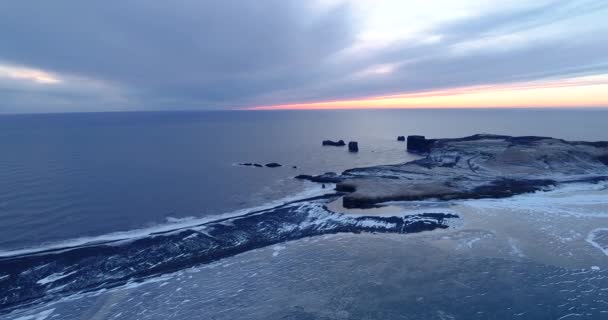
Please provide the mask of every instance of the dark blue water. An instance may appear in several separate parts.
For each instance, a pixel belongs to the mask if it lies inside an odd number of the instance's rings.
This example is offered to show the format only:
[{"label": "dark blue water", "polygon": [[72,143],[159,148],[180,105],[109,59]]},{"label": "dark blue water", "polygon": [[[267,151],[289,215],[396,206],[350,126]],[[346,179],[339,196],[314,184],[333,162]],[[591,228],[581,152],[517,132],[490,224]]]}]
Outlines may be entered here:
[{"label": "dark blue water", "polygon": [[[344,170],[352,167],[409,161],[413,157],[404,151],[404,144],[396,141],[396,135],[421,134],[433,137],[457,137],[481,132],[514,135],[542,135],[574,140],[608,140],[608,133],[605,129],[608,111],[590,110],[388,110],[382,111],[180,112],[19,115],[0,116],[0,249],[5,250],[36,246],[45,243],[149,227],[165,223],[173,218],[210,216],[260,205],[295,194],[308,186],[291,178],[297,174]],[[361,152],[350,154],[343,148],[321,147],[322,139],[358,140]],[[239,162],[279,162],[285,166],[279,168],[254,168],[233,166]]]}]

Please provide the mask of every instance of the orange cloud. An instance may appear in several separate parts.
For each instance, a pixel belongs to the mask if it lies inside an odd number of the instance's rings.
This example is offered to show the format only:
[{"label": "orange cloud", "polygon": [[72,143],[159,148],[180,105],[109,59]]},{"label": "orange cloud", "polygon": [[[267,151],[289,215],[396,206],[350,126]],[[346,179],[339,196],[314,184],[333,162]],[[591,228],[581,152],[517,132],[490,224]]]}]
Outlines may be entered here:
[{"label": "orange cloud", "polygon": [[470,108],[505,107],[514,108],[537,107],[608,107],[608,75],[604,75],[555,80],[515,83],[516,84],[477,86],[413,93],[363,98],[359,99],[276,105],[258,106],[246,109],[253,110],[323,109],[369,109],[382,108],[387,109],[410,108]]}]

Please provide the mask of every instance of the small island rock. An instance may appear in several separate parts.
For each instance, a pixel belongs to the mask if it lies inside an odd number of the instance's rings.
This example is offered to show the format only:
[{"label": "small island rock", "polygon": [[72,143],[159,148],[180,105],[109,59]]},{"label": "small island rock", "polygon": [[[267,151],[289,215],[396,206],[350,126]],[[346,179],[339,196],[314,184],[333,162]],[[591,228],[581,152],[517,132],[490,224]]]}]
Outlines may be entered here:
[{"label": "small island rock", "polygon": [[240,163],[237,165],[242,166],[250,166],[259,167],[263,167],[262,165],[255,163]]},{"label": "small island rock", "polygon": [[323,146],[345,146],[345,142],[342,140],[337,141],[328,140],[324,140],[322,143]]}]

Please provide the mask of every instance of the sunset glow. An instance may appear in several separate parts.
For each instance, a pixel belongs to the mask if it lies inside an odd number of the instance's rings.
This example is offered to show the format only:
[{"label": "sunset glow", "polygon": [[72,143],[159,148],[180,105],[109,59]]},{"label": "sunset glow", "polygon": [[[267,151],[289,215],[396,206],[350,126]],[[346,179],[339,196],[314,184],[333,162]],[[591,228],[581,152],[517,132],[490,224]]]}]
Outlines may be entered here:
[{"label": "sunset glow", "polygon": [[30,81],[41,84],[56,84],[61,82],[61,80],[51,74],[44,71],[28,68],[10,66],[4,65],[0,65],[0,77],[4,77],[13,79]]},{"label": "sunset glow", "polygon": [[411,108],[485,108],[489,107],[508,108],[537,107],[608,107],[608,76],[590,76],[558,80],[528,82],[503,85],[490,85],[465,87],[386,96],[369,97],[358,99],[261,106],[246,109],[253,110],[328,109],[388,109]]}]

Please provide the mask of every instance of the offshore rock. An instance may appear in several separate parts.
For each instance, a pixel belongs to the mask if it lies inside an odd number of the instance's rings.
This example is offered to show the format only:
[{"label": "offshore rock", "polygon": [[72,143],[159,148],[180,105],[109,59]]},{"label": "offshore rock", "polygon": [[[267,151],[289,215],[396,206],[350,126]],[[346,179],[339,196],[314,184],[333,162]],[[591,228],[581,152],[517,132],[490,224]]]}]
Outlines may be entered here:
[{"label": "offshore rock", "polygon": [[256,163],[240,163],[237,165],[242,166],[247,166],[260,167],[264,167],[260,164]]},{"label": "offshore rock", "polygon": [[397,141],[405,141],[405,137],[403,136],[398,136],[397,139]]},{"label": "offshore rock", "polygon": [[356,141],[350,141],[348,145],[348,148],[349,152],[357,152],[359,151],[358,144]]},{"label": "offshore rock", "polygon": [[426,153],[430,151],[432,145],[435,141],[435,139],[427,139],[423,136],[415,135],[410,135],[407,139],[407,151],[411,152],[422,153]]},{"label": "offshore rock", "polygon": [[346,145],[344,141],[342,140],[336,141],[328,140],[324,140],[322,143],[323,146],[344,146]]},{"label": "offshore rock", "polygon": [[333,172],[326,172],[326,173],[319,175],[314,176],[310,175],[299,175],[294,178],[296,179],[303,180],[307,180],[312,182],[323,183],[337,183],[342,181],[343,180],[337,173]]},{"label": "offshore rock", "polygon": [[281,167],[282,165],[278,163],[272,162],[274,163],[269,163],[264,166],[271,168]]}]

